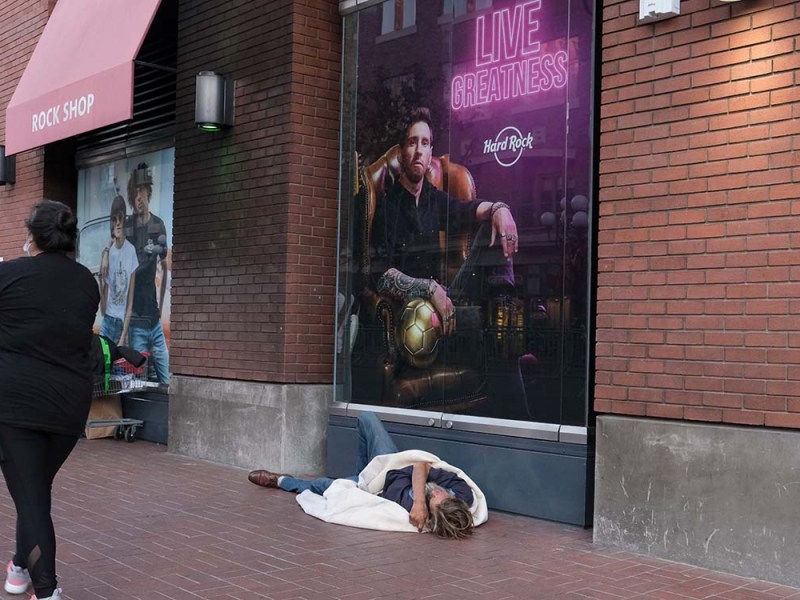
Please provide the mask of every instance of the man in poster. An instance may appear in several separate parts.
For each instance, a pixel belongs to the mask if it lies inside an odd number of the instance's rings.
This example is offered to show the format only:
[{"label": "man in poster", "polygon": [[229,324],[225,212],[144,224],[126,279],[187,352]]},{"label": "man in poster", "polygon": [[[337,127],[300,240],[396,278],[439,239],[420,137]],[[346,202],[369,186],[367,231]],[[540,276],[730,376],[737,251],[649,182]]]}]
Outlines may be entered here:
[{"label": "man in poster", "polygon": [[[139,263],[131,281],[128,308],[130,314],[128,335],[130,346],[141,352],[150,352],[152,361],[159,383],[168,384],[170,380],[168,351],[161,321],[161,310],[165,299],[168,268],[165,259],[167,255],[167,231],[162,219],[149,211],[153,188],[152,172],[146,163],[141,163],[131,173],[128,184],[128,201],[134,212],[126,221],[125,232],[128,241],[135,247]],[[163,267],[160,283],[160,294],[157,298],[156,287],[157,268],[159,264]]]},{"label": "man in poster", "polygon": [[[438,318],[437,328],[445,337],[457,333],[456,305],[472,305],[514,294],[513,254],[519,249],[517,227],[508,205],[502,202],[464,201],[436,188],[426,177],[432,161],[433,149],[431,116],[427,108],[416,108],[409,114],[400,133],[399,172],[397,177],[387,179],[384,195],[377,201],[369,240],[371,286],[380,295],[407,307],[415,299],[423,299],[432,303]],[[508,357],[493,362],[485,372],[485,388],[489,398],[489,414],[506,418],[528,418],[527,403],[516,357]],[[449,286],[440,281],[444,257],[439,232],[465,232],[478,226],[469,254]],[[482,338],[485,325],[473,318],[469,324],[473,337]],[[447,395],[446,386],[440,390],[429,389],[417,393],[430,397]]]},{"label": "man in poster", "polygon": [[[377,205],[372,229],[373,273],[380,273],[376,286],[378,292],[403,302],[418,297],[430,300],[442,320],[444,334],[448,335],[456,331],[456,316],[451,294],[463,297],[474,296],[477,291],[474,271],[481,265],[489,265],[490,272],[486,274],[486,283],[497,294],[513,290],[514,282],[512,256],[518,249],[518,237],[516,225],[508,205],[501,202],[474,201],[465,203],[434,187],[425,177],[431,163],[433,147],[431,117],[428,108],[421,107],[412,111],[402,134],[399,177],[388,186],[384,197]],[[491,232],[482,227],[467,259],[448,290],[435,280],[439,277],[441,256],[439,233],[448,229],[461,231],[476,223],[491,222]],[[494,247],[499,239],[500,247]]]}]

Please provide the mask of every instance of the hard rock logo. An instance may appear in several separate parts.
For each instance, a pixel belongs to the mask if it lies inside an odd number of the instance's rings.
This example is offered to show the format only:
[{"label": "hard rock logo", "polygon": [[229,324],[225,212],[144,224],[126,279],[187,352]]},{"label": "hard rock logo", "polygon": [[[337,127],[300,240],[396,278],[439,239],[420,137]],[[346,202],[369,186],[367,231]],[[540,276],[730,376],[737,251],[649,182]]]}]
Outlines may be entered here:
[{"label": "hard rock logo", "polygon": [[[524,150],[533,148],[534,144],[534,135],[530,132],[524,135],[516,127],[508,126],[501,130],[494,139],[485,139],[484,144],[483,155],[493,154],[497,163],[504,167],[512,167],[520,158]],[[498,154],[502,152],[503,158]]]}]

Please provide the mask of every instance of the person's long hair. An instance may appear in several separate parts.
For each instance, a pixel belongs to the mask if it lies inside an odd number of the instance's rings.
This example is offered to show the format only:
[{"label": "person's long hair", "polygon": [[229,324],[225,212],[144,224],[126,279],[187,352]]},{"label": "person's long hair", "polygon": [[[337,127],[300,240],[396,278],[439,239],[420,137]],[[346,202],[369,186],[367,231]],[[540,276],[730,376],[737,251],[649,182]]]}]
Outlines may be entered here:
[{"label": "person's long hair", "polygon": [[433,534],[444,539],[462,539],[472,534],[474,526],[473,516],[465,502],[457,498],[447,498],[430,510],[430,515],[428,523],[428,527]]}]

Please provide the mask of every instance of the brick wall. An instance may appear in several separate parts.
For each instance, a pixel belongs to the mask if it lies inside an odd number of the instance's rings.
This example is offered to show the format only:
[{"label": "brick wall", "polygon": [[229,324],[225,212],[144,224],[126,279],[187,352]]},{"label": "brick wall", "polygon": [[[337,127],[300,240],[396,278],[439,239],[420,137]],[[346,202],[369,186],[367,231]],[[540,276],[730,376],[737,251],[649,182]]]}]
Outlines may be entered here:
[{"label": "brick wall", "polygon": [[703,421],[800,428],[800,243],[800,3],[790,0],[764,0],[727,5],[711,0],[683,0],[679,17],[652,24],[637,25],[639,0],[603,1],[597,334],[595,408],[601,412]]},{"label": "brick wall", "polygon": [[[5,144],[5,132],[6,108],[47,20],[50,9],[47,0],[0,0],[0,14],[4,15],[0,22],[0,66],[0,139],[0,143]],[[44,149],[35,149],[17,155],[16,173],[17,183],[13,185],[0,186],[0,256],[7,260],[21,256],[26,235],[23,223],[33,204],[43,196],[44,166]]]},{"label": "brick wall", "polygon": [[[289,383],[327,383],[332,379],[338,160],[338,142],[341,23],[336,3],[330,0],[191,0],[181,0],[179,7],[178,116],[176,143],[171,368],[174,374]],[[214,70],[236,78],[236,126],[222,134],[206,134],[194,128],[194,75],[201,70]]]}]

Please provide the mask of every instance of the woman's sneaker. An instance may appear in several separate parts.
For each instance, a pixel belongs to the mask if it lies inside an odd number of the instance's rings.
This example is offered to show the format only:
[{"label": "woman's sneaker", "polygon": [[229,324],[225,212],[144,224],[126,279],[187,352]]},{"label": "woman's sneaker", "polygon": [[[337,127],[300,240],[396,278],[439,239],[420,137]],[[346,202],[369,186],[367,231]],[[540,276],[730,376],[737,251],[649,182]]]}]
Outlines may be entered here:
[{"label": "woman's sneaker", "polygon": [[27,569],[24,569],[13,564],[13,561],[9,561],[6,570],[6,577],[4,587],[5,591],[10,594],[22,594],[27,590],[31,583],[31,579]]},{"label": "woman's sneaker", "polygon": [[30,600],[62,600],[61,589],[57,588],[53,593],[51,596],[45,598],[37,599],[36,594],[32,595]]}]

